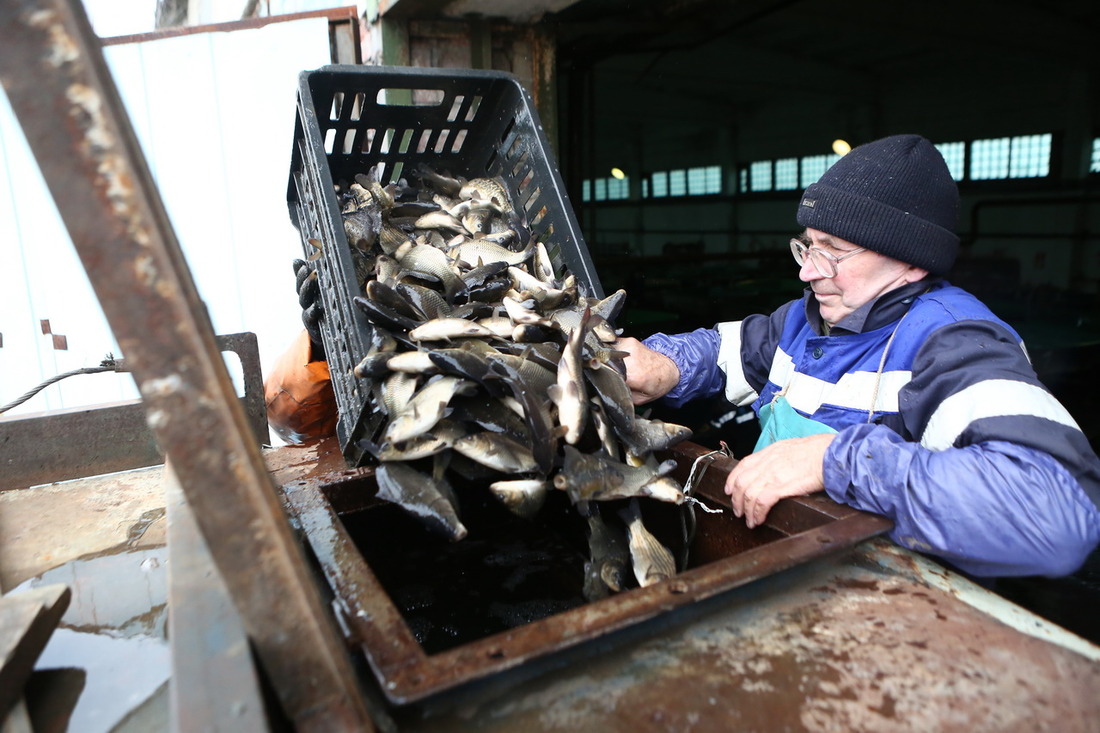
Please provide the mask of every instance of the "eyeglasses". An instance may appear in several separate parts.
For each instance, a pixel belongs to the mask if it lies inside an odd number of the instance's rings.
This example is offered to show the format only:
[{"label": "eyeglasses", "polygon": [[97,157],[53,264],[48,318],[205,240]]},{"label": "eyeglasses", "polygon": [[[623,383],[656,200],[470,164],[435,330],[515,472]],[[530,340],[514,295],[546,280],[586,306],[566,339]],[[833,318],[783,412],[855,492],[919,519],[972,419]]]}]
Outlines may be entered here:
[{"label": "eyeglasses", "polygon": [[798,238],[792,238],[789,243],[795,260],[800,267],[804,265],[808,255],[818,273],[825,278],[832,278],[837,276],[838,272],[837,268],[840,262],[863,252],[865,248],[858,249],[839,257],[833,255],[815,246],[808,246]]}]

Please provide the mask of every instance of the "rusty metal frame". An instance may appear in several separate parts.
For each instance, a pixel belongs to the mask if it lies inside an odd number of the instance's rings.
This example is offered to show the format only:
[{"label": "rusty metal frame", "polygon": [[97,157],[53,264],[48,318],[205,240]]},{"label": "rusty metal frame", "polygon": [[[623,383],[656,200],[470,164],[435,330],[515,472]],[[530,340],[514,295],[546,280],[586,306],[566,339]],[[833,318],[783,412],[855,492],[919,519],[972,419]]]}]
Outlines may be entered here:
[{"label": "rusty metal frame", "polygon": [[353,669],[277,497],[215,342],[211,325],[95,36],[79,0],[0,0],[0,78],[145,402],[148,421],[174,469],[261,662],[288,717],[298,730],[369,730],[373,728]]},{"label": "rusty metal frame", "polygon": [[[145,419],[145,409],[140,399],[9,417],[0,416],[0,444],[4,451],[0,476],[0,491],[26,488],[42,484],[156,465],[163,463],[163,456]],[[263,382],[256,336],[250,332],[216,336],[220,351],[231,351],[237,355],[242,366],[244,394],[241,398],[256,445],[266,445],[270,442],[263,392]]]},{"label": "rusty metal frame", "polygon": [[[287,481],[282,486],[286,499],[336,597],[335,605],[349,644],[359,645],[385,696],[393,704],[407,704],[513,668],[646,621],[786,569],[840,551],[891,529],[891,520],[842,506],[821,495],[781,501],[769,514],[766,524],[754,531],[733,517],[728,497],[723,494],[724,480],[736,461],[724,458],[716,460],[700,479],[696,493],[709,505],[726,509],[721,515],[698,514],[701,530],[706,522],[710,547],[697,559],[698,565],[663,583],[622,593],[435,654],[426,654],[345,528],[340,516],[369,508],[375,489],[372,468],[345,470]],[[677,460],[676,478],[684,483],[696,459],[709,450],[691,442],[678,445],[668,456]]]}]

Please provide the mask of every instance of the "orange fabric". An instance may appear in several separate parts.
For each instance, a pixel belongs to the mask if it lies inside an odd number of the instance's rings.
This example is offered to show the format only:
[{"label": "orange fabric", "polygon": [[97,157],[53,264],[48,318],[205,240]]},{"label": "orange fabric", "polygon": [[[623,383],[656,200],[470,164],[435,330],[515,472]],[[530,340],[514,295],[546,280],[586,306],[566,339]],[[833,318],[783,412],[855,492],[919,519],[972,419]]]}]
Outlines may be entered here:
[{"label": "orange fabric", "polygon": [[274,432],[289,443],[296,443],[335,435],[338,412],[327,361],[312,361],[312,345],[308,334],[304,329],[290,347],[279,358],[265,381],[265,399],[269,424]]}]

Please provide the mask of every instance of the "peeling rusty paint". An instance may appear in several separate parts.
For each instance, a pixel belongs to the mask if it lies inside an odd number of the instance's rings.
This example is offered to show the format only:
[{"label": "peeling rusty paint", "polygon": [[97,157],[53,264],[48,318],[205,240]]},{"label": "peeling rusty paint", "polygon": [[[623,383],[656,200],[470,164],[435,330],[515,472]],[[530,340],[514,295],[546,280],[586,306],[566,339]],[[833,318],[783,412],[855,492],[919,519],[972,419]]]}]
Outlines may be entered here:
[{"label": "peeling rusty paint", "polygon": [[48,9],[39,9],[28,14],[27,20],[29,26],[45,30],[49,37],[45,59],[48,63],[57,68],[69,63],[75,62],[80,58],[80,54],[78,45],[62,24],[58,14]]},{"label": "peeling rusty paint", "polygon": [[633,646],[602,650],[567,668],[509,686],[473,692],[408,724],[408,730],[549,731],[577,730],[760,731],[916,731],[1093,730],[1100,710],[1100,665],[1062,648],[1022,635],[945,592],[924,585],[920,579],[871,568],[881,543],[870,543],[848,557],[821,561],[734,591],[710,604],[705,616]]}]

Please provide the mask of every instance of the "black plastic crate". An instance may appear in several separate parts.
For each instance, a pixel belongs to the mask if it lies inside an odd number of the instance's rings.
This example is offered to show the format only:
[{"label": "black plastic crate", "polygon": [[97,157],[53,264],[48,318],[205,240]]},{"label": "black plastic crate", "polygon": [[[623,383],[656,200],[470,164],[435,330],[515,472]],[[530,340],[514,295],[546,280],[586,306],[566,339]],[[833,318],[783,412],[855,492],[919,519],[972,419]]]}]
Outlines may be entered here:
[{"label": "black plastic crate", "polygon": [[325,315],[321,327],[339,412],[337,434],[345,459],[351,467],[364,464],[370,457],[358,444],[359,439],[375,437],[384,417],[374,409],[367,384],[352,374],[352,368],[367,351],[372,327],[351,299],[359,294],[334,185],[351,183],[356,175],[375,168],[383,185],[398,180],[421,164],[467,178],[496,176],[506,184],[517,209],[524,210],[533,236],[544,243],[556,267],[572,272],[585,296],[604,296],[531,98],[514,76],[499,71],[334,65],[300,73],[294,142],[287,196],[290,215],[300,234],[306,255],[317,254],[310,238],[322,242],[321,257],[316,261]]}]

